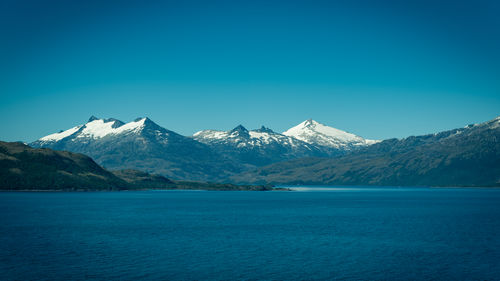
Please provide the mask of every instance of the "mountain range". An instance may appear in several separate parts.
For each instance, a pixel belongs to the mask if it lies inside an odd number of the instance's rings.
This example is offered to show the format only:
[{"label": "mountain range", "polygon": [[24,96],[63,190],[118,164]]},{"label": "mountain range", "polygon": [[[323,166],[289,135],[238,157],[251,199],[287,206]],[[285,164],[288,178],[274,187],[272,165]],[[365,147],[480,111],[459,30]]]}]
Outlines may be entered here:
[{"label": "mountain range", "polygon": [[115,119],[100,119],[92,116],[87,123],[43,137],[29,145],[35,148],[47,148],[82,153],[88,155],[105,168],[114,169],[136,169],[165,176],[170,178],[182,180],[225,181],[232,176],[251,169],[283,161],[306,157],[329,157],[342,154],[375,143],[349,133],[323,125],[313,120],[305,121],[282,134],[273,131],[263,126],[259,129],[250,131],[240,125],[229,131],[204,130],[187,137],[161,127],[148,118],[140,118],[128,123]]},{"label": "mountain range", "polygon": [[100,119],[92,117],[85,124],[76,126],[68,130],[46,136],[30,144],[33,148],[47,148],[82,153],[91,157],[98,163],[106,168],[114,170],[119,169],[136,169],[157,174],[176,179],[203,180],[219,180],[242,170],[238,164],[213,151],[210,147],[197,141],[161,127],[148,118],[139,118],[127,124],[115,119]]},{"label": "mountain range", "polygon": [[309,119],[280,134],[263,126],[259,129],[249,130],[240,125],[229,131],[205,130],[196,133],[192,136],[183,136],[161,127],[146,117],[127,123],[114,119],[102,119],[91,117],[87,123],[42,138],[30,144],[33,147],[44,147],[87,154],[100,164],[112,170],[134,169],[157,174],[178,180],[195,180],[252,184],[300,184],[413,186],[417,185],[436,186],[500,186],[500,117],[487,122],[433,134],[380,141],[366,139]]},{"label": "mountain range", "polygon": [[341,156],[327,159],[309,158],[298,159],[286,162],[277,163],[240,174],[233,177],[233,181],[243,183],[299,184],[352,185],[401,186],[500,186],[500,116],[490,121],[461,128],[438,133],[420,136],[413,136],[402,139],[389,139]]}]

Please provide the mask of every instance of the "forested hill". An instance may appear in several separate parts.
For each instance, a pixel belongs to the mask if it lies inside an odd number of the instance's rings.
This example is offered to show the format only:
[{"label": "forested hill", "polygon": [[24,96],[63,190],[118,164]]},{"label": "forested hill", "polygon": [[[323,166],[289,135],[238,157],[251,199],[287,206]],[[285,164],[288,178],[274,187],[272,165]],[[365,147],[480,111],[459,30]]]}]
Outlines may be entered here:
[{"label": "forested hill", "polygon": [[97,164],[89,157],[82,154],[74,153],[63,151],[56,151],[49,149],[34,149],[21,143],[14,143],[0,142],[0,189],[17,190],[109,190],[124,189],[128,187],[127,183],[110,172],[104,169]]}]

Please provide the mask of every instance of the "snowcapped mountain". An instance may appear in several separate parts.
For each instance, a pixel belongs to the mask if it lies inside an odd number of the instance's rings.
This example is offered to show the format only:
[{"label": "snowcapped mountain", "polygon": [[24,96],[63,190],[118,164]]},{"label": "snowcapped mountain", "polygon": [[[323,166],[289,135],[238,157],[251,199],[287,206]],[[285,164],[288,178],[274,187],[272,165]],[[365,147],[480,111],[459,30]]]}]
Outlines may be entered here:
[{"label": "snowcapped mountain", "polygon": [[30,146],[37,148],[45,147],[58,150],[64,150],[86,154],[93,158],[96,162],[109,169],[136,169],[160,174],[175,179],[206,180],[215,180],[224,176],[229,173],[238,172],[241,166],[216,153],[206,145],[197,141],[161,127],[148,118],[139,118],[129,123],[125,123],[115,119],[100,119],[92,116],[86,124],[76,126],[68,130],[46,136],[30,144]]},{"label": "snowcapped mountain", "polygon": [[52,134],[41,138],[32,144],[38,146],[45,146],[58,143],[61,144],[66,141],[72,140],[71,142],[96,140],[112,136],[123,134],[138,134],[146,127],[146,123],[153,123],[147,118],[139,118],[129,123],[124,123],[116,119],[111,118],[109,119],[99,119],[93,116],[92,116],[86,124],[76,126],[67,130]]},{"label": "snowcapped mountain", "polygon": [[353,134],[331,127],[325,125],[311,119],[309,119],[286,131],[283,134],[303,141],[307,143],[339,150],[348,151],[356,148],[371,145],[380,141],[374,140],[369,140]]},{"label": "snowcapped mountain", "polygon": [[193,138],[200,142],[208,145],[216,151],[221,154],[227,155],[246,165],[261,166],[280,161],[302,157],[319,156],[325,156],[323,152],[317,146],[307,143],[295,138],[281,134],[263,126],[259,129],[250,131],[240,125],[229,131],[207,130],[200,131],[194,134]]},{"label": "snowcapped mountain", "polygon": [[75,126],[67,130],[45,136],[30,144],[32,147],[39,148],[43,147],[86,154],[103,166],[110,169],[135,169],[158,174],[174,179],[182,179],[212,181],[224,180],[233,174],[241,171],[282,161],[305,157],[326,157],[342,154],[354,148],[366,146],[375,142],[321,124],[312,120],[308,120],[282,134],[265,127],[250,131],[240,125],[229,131],[206,130],[195,133],[192,137],[186,137],[161,127],[148,118],[138,118],[131,122],[125,123],[116,119],[100,119],[92,116],[87,123]]},{"label": "snowcapped mountain", "polygon": [[[499,185],[498,170],[500,128],[500,116],[487,122],[434,134],[382,141],[368,140],[350,133],[327,126],[312,120],[307,120],[281,134],[264,127],[250,131],[240,125],[229,131],[206,130],[195,133],[192,137],[183,136],[159,126],[148,118],[140,118],[128,123],[115,119],[101,119],[92,116],[88,122],[41,138],[29,145],[36,148],[46,147],[57,150],[65,150],[89,155],[98,163],[110,169],[135,169],[159,174],[174,179],[226,182],[230,181],[245,182],[339,184],[420,185],[453,185],[459,183],[474,185]],[[253,168],[268,165],[272,165],[249,172]]]}]

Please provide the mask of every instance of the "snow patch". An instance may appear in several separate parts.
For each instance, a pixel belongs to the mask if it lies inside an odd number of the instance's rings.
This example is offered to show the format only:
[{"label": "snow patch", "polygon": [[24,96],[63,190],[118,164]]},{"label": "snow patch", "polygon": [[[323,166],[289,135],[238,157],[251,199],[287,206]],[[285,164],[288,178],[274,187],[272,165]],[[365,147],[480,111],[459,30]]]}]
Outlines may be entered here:
[{"label": "snow patch", "polygon": [[368,145],[371,145],[381,142],[381,140],[377,140],[365,139],[365,143]]},{"label": "snow patch", "polygon": [[62,132],[51,134],[44,137],[40,138],[41,141],[59,141],[73,134],[79,130],[83,125],[79,125],[79,126],[74,127]]},{"label": "snow patch", "polygon": [[250,134],[250,138],[259,139],[266,143],[269,143],[271,137],[270,136],[268,133],[264,133],[260,132],[250,131],[249,134]]},{"label": "snow patch", "polygon": [[197,132],[192,136],[196,138],[211,139],[224,139],[228,137],[228,133],[223,131],[211,130],[204,130]]}]

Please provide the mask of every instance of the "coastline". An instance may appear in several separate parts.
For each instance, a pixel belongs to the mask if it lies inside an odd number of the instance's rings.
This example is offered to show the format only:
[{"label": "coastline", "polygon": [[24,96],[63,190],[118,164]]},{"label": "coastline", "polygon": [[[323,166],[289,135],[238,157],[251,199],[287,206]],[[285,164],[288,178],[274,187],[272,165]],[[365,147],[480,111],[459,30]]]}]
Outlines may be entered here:
[{"label": "coastline", "polygon": [[107,190],[103,189],[0,189],[0,193],[3,192],[124,192],[147,191],[251,191],[262,192],[285,191],[295,191],[289,188],[285,188],[263,187],[260,190],[258,186],[253,189],[201,189],[179,188],[156,188],[122,189]]}]

